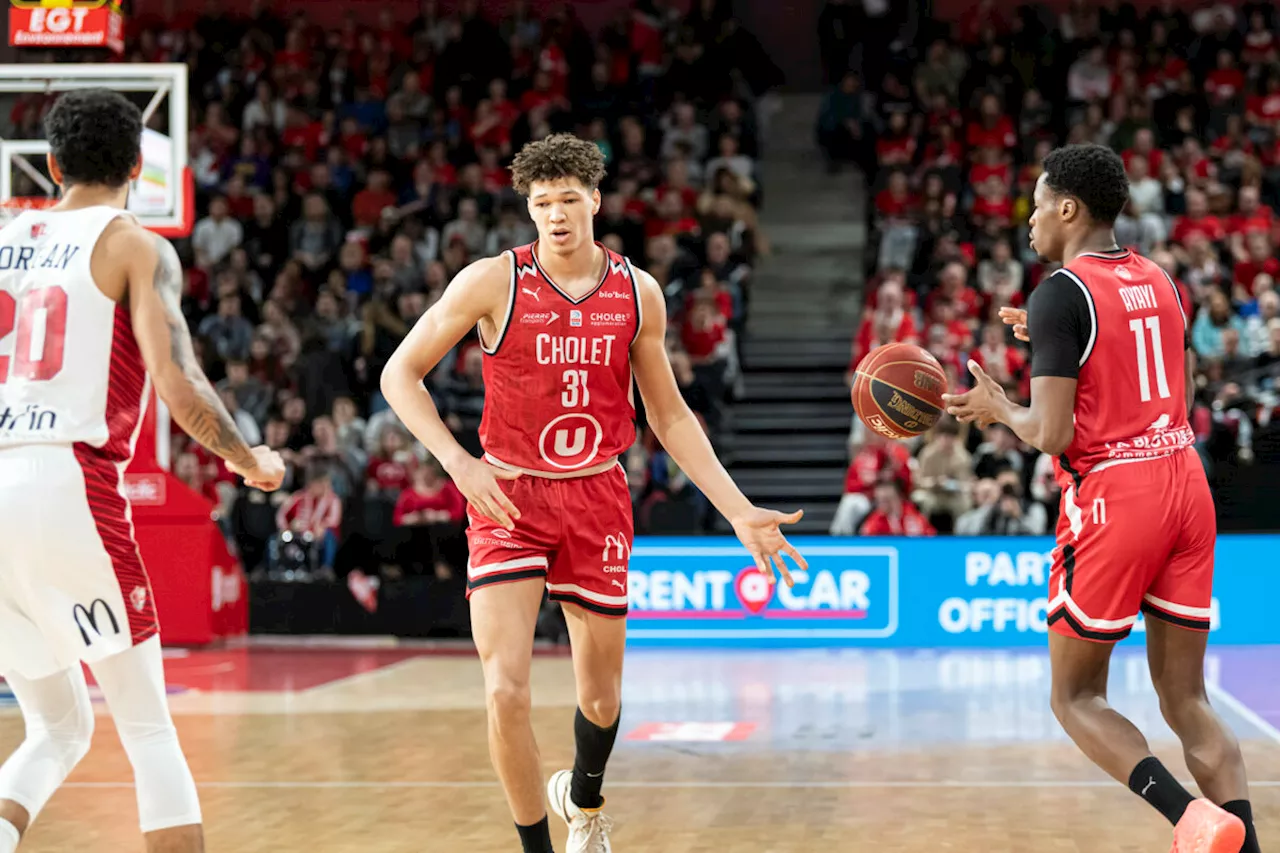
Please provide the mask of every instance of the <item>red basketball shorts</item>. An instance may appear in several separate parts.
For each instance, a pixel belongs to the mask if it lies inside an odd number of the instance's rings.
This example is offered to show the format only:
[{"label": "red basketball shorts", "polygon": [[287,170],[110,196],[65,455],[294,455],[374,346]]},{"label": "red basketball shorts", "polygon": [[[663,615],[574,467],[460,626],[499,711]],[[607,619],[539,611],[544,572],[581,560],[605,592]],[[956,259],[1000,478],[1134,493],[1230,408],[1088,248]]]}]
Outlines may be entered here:
[{"label": "red basketball shorts", "polygon": [[627,573],[633,538],[632,506],[625,472],[619,464],[601,472],[577,478],[551,479],[527,474],[513,481],[499,481],[500,486],[521,513],[513,531],[506,530],[468,506],[469,525],[468,597],[487,586],[531,578],[544,578],[551,598],[609,617],[626,617],[628,606]]},{"label": "red basketball shorts", "polygon": [[1078,483],[1064,490],[1050,580],[1048,620],[1051,630],[1063,635],[1100,642],[1116,642],[1129,634],[1140,612],[1190,630],[1209,631],[1216,531],[1215,509],[1203,467],[1195,451],[1189,448],[1166,458],[1115,464],[1088,473]]}]

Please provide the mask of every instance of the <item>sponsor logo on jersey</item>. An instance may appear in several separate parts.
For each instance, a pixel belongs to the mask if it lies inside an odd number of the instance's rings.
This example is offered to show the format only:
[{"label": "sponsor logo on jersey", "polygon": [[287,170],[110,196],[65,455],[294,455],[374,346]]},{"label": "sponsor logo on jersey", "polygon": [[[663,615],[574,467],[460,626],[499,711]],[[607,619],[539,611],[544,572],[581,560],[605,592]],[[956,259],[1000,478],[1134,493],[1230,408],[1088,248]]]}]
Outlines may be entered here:
[{"label": "sponsor logo on jersey", "polygon": [[571,309],[569,317],[571,327],[581,327],[583,322],[583,316],[581,311],[577,309]]},{"label": "sponsor logo on jersey", "polygon": [[538,451],[542,459],[550,465],[560,470],[570,470],[582,467],[595,458],[603,439],[603,430],[597,418],[583,412],[568,412],[553,419],[543,428],[538,439]]},{"label": "sponsor logo on jersey", "polygon": [[608,290],[599,292],[598,296],[602,299],[621,300],[629,301],[633,298],[631,292],[623,290],[615,291],[606,291]]},{"label": "sponsor logo on jersey", "polygon": [[56,411],[31,402],[22,408],[7,406],[0,412],[0,433],[22,433],[28,436],[52,435],[56,429],[58,416]]},{"label": "sponsor logo on jersey", "polygon": [[590,320],[593,324],[604,325],[614,325],[619,326],[628,324],[630,321],[630,314],[623,312],[592,312],[590,315]]},{"label": "sponsor logo on jersey", "polygon": [[520,319],[520,323],[531,324],[549,324],[554,322],[562,316],[553,311],[547,312],[531,312],[523,314]]},{"label": "sponsor logo on jersey", "polygon": [[521,292],[530,296],[536,301],[540,302],[540,287],[531,289],[527,287],[522,287]]},{"label": "sponsor logo on jersey", "polygon": [[130,593],[130,602],[134,610],[141,613],[146,607],[148,592],[146,588],[142,586],[135,586]]},{"label": "sponsor logo on jersey", "polygon": [[[98,638],[103,638],[103,632],[109,623],[112,634],[120,635],[120,628],[119,623],[109,604],[99,597],[86,607],[82,604],[78,603],[73,606],[72,615],[86,646],[92,645],[91,633]],[[107,620],[99,624],[99,613],[105,613]]]},{"label": "sponsor logo on jersey", "polygon": [[30,239],[37,239],[43,236],[46,231],[46,224],[42,222],[32,223],[30,230]]}]

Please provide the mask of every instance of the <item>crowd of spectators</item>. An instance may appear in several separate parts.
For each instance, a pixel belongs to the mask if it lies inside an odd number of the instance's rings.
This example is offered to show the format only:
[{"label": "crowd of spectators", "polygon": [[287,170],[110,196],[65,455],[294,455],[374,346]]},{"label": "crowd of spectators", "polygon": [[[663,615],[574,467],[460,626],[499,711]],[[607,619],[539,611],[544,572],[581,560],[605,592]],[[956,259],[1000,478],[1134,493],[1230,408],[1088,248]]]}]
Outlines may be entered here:
[{"label": "crowd of spectators", "polygon": [[[183,304],[202,364],[247,438],[281,450],[290,466],[284,490],[272,496],[245,489],[201,448],[174,432],[174,471],[217,502],[248,569],[265,570],[302,544],[318,572],[457,573],[465,561],[464,506],[455,488],[388,408],[377,387],[381,369],[407,332],[466,263],[536,238],[524,201],[510,188],[509,159],[526,142],[562,130],[596,141],[608,163],[596,238],[653,274],[669,297],[669,352],[681,388],[716,440],[736,382],[736,340],[748,307],[752,262],[769,247],[757,221],[758,96],[778,82],[778,73],[753,37],[736,25],[724,0],[698,0],[687,9],[659,0],[638,0],[599,33],[587,34],[568,3],[541,17],[523,0],[513,0],[501,20],[488,20],[475,0],[465,0],[449,15],[427,0],[414,20],[397,20],[388,8],[366,17],[349,11],[338,28],[320,29],[304,10],[284,18],[259,1],[245,18],[227,14],[215,3],[180,10],[176,19],[134,19],[126,62],[184,62],[190,67],[190,160],[196,184],[198,220],[189,239],[177,243],[186,268]],[[465,447],[479,453],[478,428],[485,395],[481,351],[473,335],[457,346],[424,382],[449,426]],[[682,473],[657,446],[641,421],[640,438],[625,460],[643,525],[648,507],[669,500],[696,511],[703,506]],[[11,117],[15,135],[38,137],[45,96],[19,99]]]},{"label": "crowd of spectators", "polygon": [[[918,53],[903,51],[867,77],[863,64],[845,64],[823,103],[817,137],[832,170],[851,164],[865,172],[871,196],[873,249],[869,254],[864,316],[853,340],[852,365],[875,346],[895,341],[918,342],[939,358],[953,386],[968,387],[966,360],[972,358],[1019,400],[1029,396],[1028,354],[996,316],[1001,305],[1020,306],[1036,284],[1055,269],[1038,261],[1026,244],[1031,197],[1044,154],[1062,143],[1108,144],[1123,155],[1131,179],[1131,202],[1116,227],[1118,241],[1150,257],[1175,278],[1192,313],[1191,341],[1200,359],[1193,422],[1202,458],[1211,472],[1278,456],[1271,422],[1280,402],[1280,297],[1276,291],[1280,234],[1280,47],[1276,6],[1268,2],[1185,4],[1166,0],[1140,15],[1129,3],[1074,0],[1061,15],[1025,5],[1003,15],[992,0],[978,0],[955,25],[920,33]],[[945,420],[928,438],[910,445],[885,442],[856,427],[851,438],[852,461],[833,533],[1045,533],[1059,502],[1050,462],[999,425],[982,431]]]}]

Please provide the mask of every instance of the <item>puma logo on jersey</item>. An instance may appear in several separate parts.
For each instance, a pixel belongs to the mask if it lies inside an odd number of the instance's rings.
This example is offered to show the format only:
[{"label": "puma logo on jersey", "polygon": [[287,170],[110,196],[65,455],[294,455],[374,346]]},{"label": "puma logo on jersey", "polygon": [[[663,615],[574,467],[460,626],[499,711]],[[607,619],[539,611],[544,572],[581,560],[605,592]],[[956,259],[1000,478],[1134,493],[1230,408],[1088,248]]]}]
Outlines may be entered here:
[{"label": "puma logo on jersey", "polygon": [[528,294],[530,296],[536,301],[540,301],[540,287],[532,289],[525,287],[521,288],[522,293]]},{"label": "puma logo on jersey", "polygon": [[1148,430],[1156,430],[1165,429],[1169,426],[1171,421],[1170,416],[1167,414],[1161,414],[1148,428]]}]

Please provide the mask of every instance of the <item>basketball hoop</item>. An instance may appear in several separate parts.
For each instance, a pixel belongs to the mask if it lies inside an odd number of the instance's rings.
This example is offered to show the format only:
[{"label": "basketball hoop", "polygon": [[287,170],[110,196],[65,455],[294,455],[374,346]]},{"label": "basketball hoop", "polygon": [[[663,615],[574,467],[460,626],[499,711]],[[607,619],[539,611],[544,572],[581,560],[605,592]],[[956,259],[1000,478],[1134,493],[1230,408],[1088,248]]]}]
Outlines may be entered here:
[{"label": "basketball hoop", "polygon": [[0,200],[0,227],[5,226],[20,214],[27,211],[47,209],[57,203],[58,199],[54,198],[37,196],[20,196],[7,199]]}]

